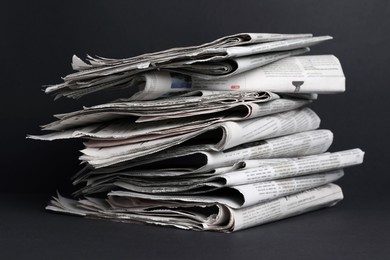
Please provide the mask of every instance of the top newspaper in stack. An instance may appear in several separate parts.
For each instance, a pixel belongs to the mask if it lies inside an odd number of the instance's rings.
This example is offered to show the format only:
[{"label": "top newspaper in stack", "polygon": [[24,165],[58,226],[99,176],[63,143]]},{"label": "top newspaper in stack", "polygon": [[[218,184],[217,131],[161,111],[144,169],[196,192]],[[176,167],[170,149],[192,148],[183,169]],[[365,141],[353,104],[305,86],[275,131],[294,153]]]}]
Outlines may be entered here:
[{"label": "top newspaper in stack", "polygon": [[[159,52],[146,54],[126,59],[112,59],[88,57],[88,64],[75,57],[73,59],[73,67],[77,72],[64,77],[64,83],[46,87],[46,93],[54,93],[58,97],[64,96],[76,98],[105,89],[129,88],[129,97],[137,92],[141,80],[137,76],[141,73],[158,70],[174,72],[194,78],[209,79],[215,79],[237,75],[290,56],[302,54],[309,51],[308,47],[333,38],[329,36],[314,37],[310,34],[260,34],[244,33],[221,38],[213,42],[193,47],[177,48]],[[133,98],[140,99],[150,99],[156,97],[143,97],[139,94]]]},{"label": "top newspaper in stack", "polygon": [[134,86],[138,91],[128,100],[150,100],[176,92],[188,91],[196,89],[204,90],[243,91],[259,91],[266,90],[278,93],[309,94],[323,94],[336,93],[345,91],[345,79],[341,65],[337,58],[332,55],[313,55],[309,56],[301,56],[285,58],[263,67],[257,67],[241,73],[224,77],[208,79],[171,72],[155,71],[142,74],[134,77]]}]

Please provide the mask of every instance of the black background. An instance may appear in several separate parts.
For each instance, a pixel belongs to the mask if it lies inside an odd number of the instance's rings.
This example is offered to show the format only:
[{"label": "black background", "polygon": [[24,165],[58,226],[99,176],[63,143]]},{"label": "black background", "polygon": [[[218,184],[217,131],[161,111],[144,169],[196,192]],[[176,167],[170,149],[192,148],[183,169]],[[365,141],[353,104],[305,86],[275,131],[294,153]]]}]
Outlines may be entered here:
[{"label": "black background", "polygon": [[[226,259],[230,258],[353,259],[388,259],[390,238],[389,176],[388,172],[389,150],[388,126],[390,67],[389,37],[390,19],[390,1],[364,0],[314,1],[310,0],[222,1],[145,1],[2,1],[0,10],[1,54],[1,117],[0,254],[9,258],[104,258],[125,257],[133,259],[168,258],[205,258]],[[107,95],[95,95],[78,100],[61,99],[56,101],[42,92],[42,85],[61,82],[61,77],[71,72],[70,62],[73,53],[83,57],[87,54],[115,58],[130,57],[139,54],[180,46],[194,45],[239,32],[312,33],[316,35],[332,35],[334,40],[313,47],[311,54],[334,54],[340,59],[347,79],[347,93],[336,95],[323,95],[311,107],[322,117],[322,128],[331,129],[336,136],[331,151],[358,147],[366,152],[364,165],[347,169],[347,175],[339,182],[345,194],[345,200],[335,207],[228,235],[222,234],[191,232],[159,227],[115,223],[51,214],[43,210],[49,196],[54,194],[56,189],[69,190],[69,178],[79,169],[77,151],[83,147],[79,141],[38,142],[25,139],[26,134],[39,134],[39,125],[51,122],[53,113],[67,112],[108,99]]]}]

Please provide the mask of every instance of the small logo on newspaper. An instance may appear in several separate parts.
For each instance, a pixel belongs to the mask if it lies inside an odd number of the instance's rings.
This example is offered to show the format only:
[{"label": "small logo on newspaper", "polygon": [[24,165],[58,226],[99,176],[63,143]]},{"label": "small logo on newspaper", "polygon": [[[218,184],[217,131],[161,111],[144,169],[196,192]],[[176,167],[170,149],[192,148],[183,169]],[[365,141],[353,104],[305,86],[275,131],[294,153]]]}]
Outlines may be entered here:
[{"label": "small logo on newspaper", "polygon": [[300,91],[300,87],[304,84],[304,81],[292,81],[292,86],[293,84],[295,88],[294,92],[298,92]]},{"label": "small logo on newspaper", "polygon": [[172,72],[170,73],[172,82],[171,83],[171,88],[174,89],[191,89],[192,85],[191,76],[181,74]]},{"label": "small logo on newspaper", "polygon": [[240,89],[240,86],[238,85],[233,85],[229,88],[234,89]]}]

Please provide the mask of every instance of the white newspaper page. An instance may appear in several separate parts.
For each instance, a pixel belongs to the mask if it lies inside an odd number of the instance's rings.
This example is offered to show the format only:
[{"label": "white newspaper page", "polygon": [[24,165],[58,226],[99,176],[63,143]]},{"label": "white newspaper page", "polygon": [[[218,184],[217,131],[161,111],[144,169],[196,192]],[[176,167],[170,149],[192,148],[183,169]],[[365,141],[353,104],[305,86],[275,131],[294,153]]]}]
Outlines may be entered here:
[{"label": "white newspaper page", "polygon": [[[297,34],[293,35],[283,34],[244,33],[243,33],[234,35],[226,36],[211,42],[196,46],[174,48],[153,53],[148,53],[133,57],[131,58],[119,59],[95,58],[88,55],[87,59],[86,63],[76,56],[73,56],[72,63],[72,67],[79,71],[65,77],[65,83],[88,78],[104,75],[109,75],[123,70],[119,70],[120,67],[132,65],[134,68],[141,69],[149,67],[152,61],[167,61],[185,56],[195,56],[209,48],[226,48],[232,46],[238,46],[244,44],[252,44],[261,43],[299,38],[308,38],[313,36],[310,34]],[[60,84],[47,88],[46,92],[51,92],[68,86],[68,84]]]},{"label": "white newspaper page", "polygon": [[[230,37],[218,40],[214,42],[198,46],[183,48],[178,48],[155,53],[146,54],[131,58],[118,60],[112,59],[88,57],[88,63],[83,61],[77,57],[73,57],[73,68],[80,70],[64,77],[64,83],[59,84],[45,88],[46,93],[55,93],[57,98],[63,96],[78,98],[88,94],[106,89],[115,89],[128,88],[133,85],[133,76],[148,71],[159,69],[170,64],[174,64],[180,61],[178,66],[181,66],[183,60],[187,60],[187,64],[209,61],[215,61],[226,59],[230,57],[237,57],[269,52],[292,50],[306,47],[331,39],[329,36],[313,37],[306,35],[291,37],[280,38],[281,40],[268,39],[272,41],[258,41],[256,37],[252,39],[252,34],[244,34],[239,37]],[[229,39],[235,39],[231,43]]]},{"label": "white newspaper page", "polygon": [[343,175],[343,169],[313,175],[289,178],[278,180],[255,183],[243,185],[222,188],[216,192],[214,191],[195,194],[187,193],[174,193],[166,195],[166,194],[155,192],[148,192],[146,188],[144,191],[138,190],[128,189],[131,185],[126,186],[126,183],[119,183],[119,186],[128,190],[127,191],[119,190],[114,190],[109,192],[109,196],[119,196],[131,198],[147,199],[161,201],[164,203],[177,201],[178,202],[205,203],[219,203],[224,204],[232,208],[241,208],[250,206],[281,197],[323,185],[340,179]]},{"label": "white newspaper page", "polygon": [[[211,138],[210,141],[215,145],[213,149],[219,151],[231,148],[241,144],[259,140],[311,130],[318,128],[320,121],[319,117],[308,107],[303,109],[295,110],[264,117],[235,122],[226,122],[208,127],[200,131],[196,131],[191,133],[144,142],[113,147],[99,148],[86,148],[81,151],[84,155],[80,156],[80,160],[84,160],[94,167],[98,168],[129,160],[166,149],[196,137],[204,133],[216,133],[216,137]],[[217,133],[208,131],[222,129],[222,136]]]},{"label": "white newspaper page", "polygon": [[306,108],[302,109],[294,110],[276,114],[271,116],[263,117],[259,119],[251,119],[238,122],[228,122],[224,123],[226,131],[226,133],[222,141],[215,146],[219,150],[225,150],[244,143],[254,142],[253,141],[275,137],[315,129],[319,127],[320,119],[313,110]]},{"label": "white newspaper page", "polygon": [[[222,187],[244,185],[272,180],[282,179],[334,170],[355,165],[362,163],[364,154],[360,149],[353,149],[339,152],[308,156],[300,158],[282,159],[268,159],[253,161],[245,161],[245,165],[251,165],[244,169],[240,169],[223,174],[210,177],[206,176],[198,176],[189,175],[178,178],[169,178],[169,176],[157,178],[151,183],[149,177],[145,178],[132,176],[127,177],[123,174],[112,176],[106,179],[99,180],[101,184],[112,184],[128,190],[145,193],[176,193],[180,192],[193,193],[202,193],[211,191]],[[249,188],[250,192],[257,189],[250,186],[244,186]]]},{"label": "white newspaper page", "polygon": [[[333,135],[331,131],[327,130],[315,130],[264,140],[242,145],[235,148],[220,152],[210,151],[211,147],[202,145],[168,149],[164,151],[137,159],[133,160],[122,165],[118,165],[94,170],[86,169],[75,176],[76,184],[84,180],[90,176],[106,174],[110,173],[111,175],[115,173],[120,174],[124,172],[128,175],[139,176],[173,176],[202,173],[213,174],[223,173],[232,170],[245,168],[246,165],[241,165],[240,161],[252,159],[284,158],[293,157],[299,157],[303,156],[323,153],[327,151],[333,140]],[[158,162],[160,169],[149,170],[149,164]],[[142,165],[145,170],[141,170],[132,171],[131,168]],[[191,165],[182,166],[181,161],[191,162]],[[180,167],[171,160],[176,158],[180,163]],[[169,167],[162,167],[161,164],[166,165],[165,159],[169,161]],[[216,170],[222,167],[228,167],[223,171]]]},{"label": "white newspaper page", "polygon": [[[159,225],[166,225],[186,229],[231,232],[293,216],[324,207],[332,206],[342,199],[343,195],[340,187],[334,184],[329,184],[311,189],[251,206],[238,209],[234,209],[224,204],[216,203],[212,204],[208,203],[164,203],[161,201],[155,203],[151,200],[141,200],[127,199],[122,196],[109,196],[108,204],[103,200],[100,199],[88,198],[77,201],[67,199],[59,195],[50,202],[46,209],[54,211],[90,217],[95,217],[107,219],[133,222],[148,223]],[[206,208],[210,208],[210,214],[204,214],[196,210],[195,207]]]},{"label": "white newspaper page", "polygon": [[308,48],[301,48],[292,50],[265,53],[247,56],[229,58],[215,61],[197,61],[172,63],[161,67],[162,69],[178,73],[183,76],[185,75],[207,79],[212,79],[230,76],[263,66],[284,58],[303,54],[311,50]]},{"label": "white newspaper page", "polygon": [[[198,130],[220,122],[231,121],[238,121],[250,118],[254,118],[296,109],[309,103],[303,100],[277,99],[269,102],[261,103],[244,102],[234,107],[234,110],[230,111],[213,113],[209,114],[175,118],[175,120],[158,120],[158,122],[150,120],[140,120],[130,116],[126,118],[106,121],[101,123],[91,123],[84,127],[78,127],[67,130],[68,125],[61,125],[63,124],[48,127],[58,132],[38,136],[30,135],[28,137],[33,139],[50,141],[61,139],[79,138],[92,139],[84,144],[88,147],[106,147],[147,141]],[[169,115],[157,119],[165,119],[178,116],[177,115]],[[101,118],[95,118],[98,120],[104,120]],[[76,121],[81,124],[80,119]],[[58,131],[64,127],[63,131]]]},{"label": "white newspaper page", "polygon": [[364,152],[359,149],[352,149],[339,152],[321,154],[308,156],[296,159],[291,159],[275,164],[266,165],[263,160],[259,160],[260,167],[251,168],[246,170],[240,170],[227,173],[221,176],[225,180],[225,184],[228,186],[238,185],[263,181],[281,178],[285,178],[294,176],[310,174],[335,169],[342,168],[354,165],[360,164],[363,162]]},{"label": "white newspaper page", "polygon": [[193,56],[186,64],[191,64],[199,62],[215,61],[228,59],[234,57],[239,57],[271,52],[285,51],[303,48],[311,46],[332,39],[332,36],[319,36],[315,37],[295,39],[290,39],[279,41],[249,45],[245,45],[220,49],[207,49],[203,51],[198,53],[197,56]]},{"label": "white newspaper page", "polygon": [[227,48],[227,52],[229,57],[238,57],[252,55],[260,53],[269,52],[282,51],[296,49],[310,46],[332,39],[332,36],[319,36],[317,37],[306,38],[296,39],[291,39],[280,41],[271,42],[266,44],[260,44],[241,46]]},{"label": "white newspaper page", "polygon": [[244,202],[239,207],[246,207],[254,205],[263,202],[267,200],[274,199],[309,189],[330,183],[336,181],[342,177],[343,177],[343,169],[338,170],[325,172],[321,174],[316,174],[298,177],[282,179],[273,181],[269,181],[256,183],[237,186],[232,187],[240,192],[244,198]]},{"label": "white newspaper page", "polygon": [[246,145],[240,146],[240,149],[233,149],[222,152],[208,152],[207,164],[199,168],[199,172],[222,166],[232,165],[238,161],[243,160],[256,159],[279,158],[293,157],[323,153],[328,150],[333,140],[333,135],[331,131],[327,130],[315,130],[269,139],[259,143],[252,143],[246,147]]},{"label": "white newspaper page", "polygon": [[205,80],[197,78],[192,78],[192,88],[197,89],[224,90],[256,91],[265,90],[280,93],[317,93],[321,94],[343,92],[345,91],[345,78],[340,63],[336,57],[332,55],[313,55],[309,56],[299,56],[286,58],[263,67],[258,68],[230,77],[212,80]]},{"label": "white newspaper page", "polygon": [[321,208],[335,205],[338,202],[343,199],[343,194],[341,188],[334,184],[328,184],[323,186],[292,195],[256,205],[236,210],[230,209],[232,217],[234,220],[234,225],[230,231],[235,231],[271,222],[300,214]]},{"label": "white newspaper page", "polygon": [[[209,110],[208,115],[213,116],[221,115],[221,120],[228,121],[235,121],[245,119],[253,118],[296,109],[303,106],[310,104],[311,100],[296,99],[284,98],[276,98],[267,102],[243,102],[234,106],[227,108],[223,114],[219,111],[215,111]],[[169,119],[193,116],[196,116],[200,114],[204,114],[205,110],[201,111],[195,110],[190,111],[183,111],[176,113],[166,113],[165,115],[153,116],[142,116],[135,121],[138,123],[153,121],[157,121]]]},{"label": "white newspaper page", "polygon": [[88,124],[96,123],[131,116],[166,116],[171,115],[170,118],[175,118],[214,113],[228,110],[246,103],[251,102],[261,103],[279,99],[278,95],[268,92],[247,92],[225,91],[193,91],[185,95],[167,98],[159,100],[145,101],[128,101],[120,100],[117,102],[108,103],[85,108],[81,110],[68,113],[55,115],[59,120],[53,122],[42,127],[45,130],[62,130]]}]

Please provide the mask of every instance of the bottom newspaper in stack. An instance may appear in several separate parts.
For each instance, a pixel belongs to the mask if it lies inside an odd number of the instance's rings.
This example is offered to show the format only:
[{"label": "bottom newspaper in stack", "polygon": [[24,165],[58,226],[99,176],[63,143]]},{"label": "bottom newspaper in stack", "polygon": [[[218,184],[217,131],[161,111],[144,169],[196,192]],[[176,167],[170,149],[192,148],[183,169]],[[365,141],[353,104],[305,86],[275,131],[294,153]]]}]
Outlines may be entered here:
[{"label": "bottom newspaper in stack", "polygon": [[80,187],[74,194],[82,198],[78,200],[67,199],[59,195],[50,202],[46,209],[61,212],[127,222],[138,222],[170,226],[186,229],[231,232],[296,215],[323,207],[334,205],[343,198],[341,188],[333,183],[344,175],[343,168],[362,163],[364,154],[360,149],[354,149],[331,153],[326,152],[333,140],[333,133],[328,130],[310,130],[243,144],[223,151],[210,151],[210,145],[197,145],[185,144],[142,157],[94,169],[87,167],[74,177],[74,184]]}]

